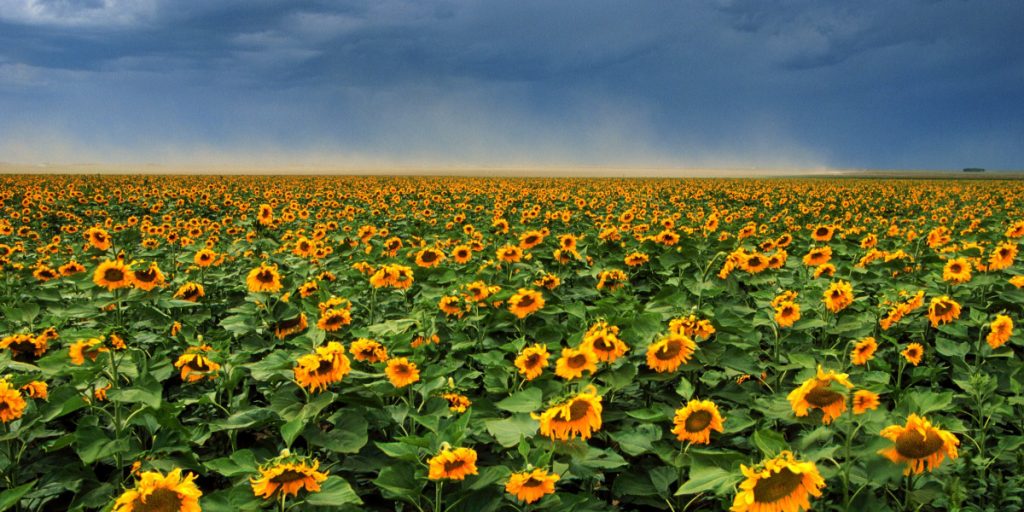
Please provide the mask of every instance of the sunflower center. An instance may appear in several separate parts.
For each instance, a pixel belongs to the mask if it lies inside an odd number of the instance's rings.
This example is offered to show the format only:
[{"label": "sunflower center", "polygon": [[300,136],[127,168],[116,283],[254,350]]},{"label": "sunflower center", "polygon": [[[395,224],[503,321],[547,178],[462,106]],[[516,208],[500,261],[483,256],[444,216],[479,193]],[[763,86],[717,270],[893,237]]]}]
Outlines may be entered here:
[{"label": "sunflower center", "polygon": [[156,278],[156,272],[151,269],[145,269],[139,271],[135,273],[135,277],[140,281],[148,283],[154,281]]},{"label": "sunflower center", "polygon": [[191,369],[195,371],[203,372],[209,370],[209,366],[202,357],[198,356],[186,364]]},{"label": "sunflower center", "polygon": [[575,369],[580,368],[586,365],[587,359],[584,354],[577,354],[567,359],[568,366]]},{"label": "sunflower center", "polygon": [[403,364],[399,364],[394,367],[394,371],[398,376],[403,377],[407,376],[409,373],[409,367]]},{"label": "sunflower center", "polygon": [[687,432],[698,432],[702,431],[708,427],[712,421],[712,417],[711,413],[705,410],[698,410],[693,412],[686,418],[684,427]]},{"label": "sunflower center", "polygon": [[540,356],[536,354],[530,354],[525,361],[525,365],[530,368],[534,367],[538,365],[540,360]]},{"label": "sunflower center", "polygon": [[535,301],[532,296],[527,295],[520,298],[517,305],[521,308],[525,308],[529,307],[533,305]]},{"label": "sunflower center", "polygon": [[950,305],[944,302],[940,302],[935,305],[934,309],[937,315],[942,316],[948,313],[951,309]]},{"label": "sunflower center", "polygon": [[278,323],[278,329],[289,329],[298,326],[301,322],[301,316],[282,321]]},{"label": "sunflower center", "polygon": [[594,347],[602,351],[608,351],[612,350],[613,346],[605,337],[601,336],[596,338],[593,343]]},{"label": "sunflower center", "polygon": [[133,511],[144,512],[177,512],[181,510],[182,500],[177,492],[172,489],[160,488],[153,491],[146,499],[144,503],[139,500],[131,506]]},{"label": "sunflower center", "polygon": [[660,349],[655,352],[655,357],[660,360],[670,360],[676,357],[682,350],[682,343],[677,340],[669,340]]},{"label": "sunflower center", "polygon": [[757,267],[761,265],[762,261],[760,257],[755,256],[748,259],[748,265],[753,267]]},{"label": "sunflower center", "polygon": [[303,473],[288,469],[284,471],[280,474],[270,479],[272,483],[283,484],[301,480],[302,480],[308,477]]},{"label": "sunflower center", "polygon": [[829,233],[827,228],[818,228],[816,231],[816,235],[821,236],[825,236]]},{"label": "sunflower center", "polygon": [[574,400],[569,407],[570,415],[569,421],[576,421],[586,417],[591,409],[590,404],[584,400]]},{"label": "sunflower center", "polygon": [[895,447],[898,453],[906,458],[919,459],[927,457],[935,453],[942,447],[944,443],[940,436],[933,430],[928,430],[926,436],[922,436],[917,430],[908,430],[898,436],[895,442]]},{"label": "sunflower center", "polygon": [[785,317],[792,316],[794,312],[793,308],[789,306],[787,306],[782,309],[782,316]]},{"label": "sunflower center", "polygon": [[954,273],[961,273],[963,269],[961,265],[959,264],[955,264],[950,267],[951,272]]},{"label": "sunflower center", "polygon": [[530,488],[542,486],[544,482],[535,478],[531,476],[524,482],[521,486]]},{"label": "sunflower center", "polygon": [[758,480],[754,488],[754,497],[756,502],[761,503],[773,503],[789,496],[802,485],[803,477],[801,474],[795,473],[788,468],[784,467],[778,473],[774,473],[769,477]]},{"label": "sunflower center", "polygon": [[460,258],[464,258],[468,256],[468,255],[467,251],[463,250],[460,250],[456,252],[456,256]]},{"label": "sunflower center", "polygon": [[271,271],[267,270],[261,270],[257,275],[257,280],[263,283],[272,283],[274,280],[274,275]]},{"label": "sunflower center", "polygon": [[812,405],[820,408],[828,406],[837,402],[838,401],[843,400],[843,395],[830,389],[827,383],[819,383],[807,393],[805,400]]},{"label": "sunflower center", "polygon": [[466,464],[464,460],[457,460],[444,463],[444,468],[445,472],[449,473],[462,467]]},{"label": "sunflower center", "polygon": [[429,263],[434,261],[437,259],[437,255],[432,251],[428,251],[423,254],[422,259],[425,262]]},{"label": "sunflower center", "polygon": [[192,288],[190,288],[185,291],[183,298],[188,299],[192,299],[198,296],[198,289]]},{"label": "sunflower center", "polygon": [[103,276],[105,281],[112,282],[116,282],[124,280],[124,273],[120,270],[115,268],[105,269]]},{"label": "sunflower center", "polygon": [[36,345],[31,341],[20,341],[18,342],[12,343],[8,346],[14,353],[21,352],[32,352],[36,350]]}]

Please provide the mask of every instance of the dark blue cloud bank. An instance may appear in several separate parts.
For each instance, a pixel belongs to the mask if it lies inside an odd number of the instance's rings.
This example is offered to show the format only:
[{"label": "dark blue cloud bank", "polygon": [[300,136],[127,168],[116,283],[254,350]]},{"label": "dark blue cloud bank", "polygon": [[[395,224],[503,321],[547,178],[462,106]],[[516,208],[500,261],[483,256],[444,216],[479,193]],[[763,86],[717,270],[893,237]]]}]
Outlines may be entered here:
[{"label": "dark blue cloud bank", "polygon": [[373,0],[346,2],[241,0],[0,0],[0,161],[25,161],[342,163],[355,165],[446,164],[464,165],[817,166],[868,168],[1024,168],[1024,3],[1019,0],[965,1],[622,1],[415,1]]}]

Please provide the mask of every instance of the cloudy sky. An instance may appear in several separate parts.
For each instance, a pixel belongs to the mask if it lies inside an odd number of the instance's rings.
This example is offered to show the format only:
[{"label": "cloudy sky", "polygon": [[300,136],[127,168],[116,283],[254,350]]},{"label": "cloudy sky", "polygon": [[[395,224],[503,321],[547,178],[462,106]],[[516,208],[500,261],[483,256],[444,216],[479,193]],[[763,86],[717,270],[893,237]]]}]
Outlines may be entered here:
[{"label": "cloudy sky", "polygon": [[712,1],[435,1],[373,0],[340,2],[245,0],[0,0],[0,162],[310,163],[356,165],[783,166],[861,168],[1024,168],[1024,1],[1008,0]]}]

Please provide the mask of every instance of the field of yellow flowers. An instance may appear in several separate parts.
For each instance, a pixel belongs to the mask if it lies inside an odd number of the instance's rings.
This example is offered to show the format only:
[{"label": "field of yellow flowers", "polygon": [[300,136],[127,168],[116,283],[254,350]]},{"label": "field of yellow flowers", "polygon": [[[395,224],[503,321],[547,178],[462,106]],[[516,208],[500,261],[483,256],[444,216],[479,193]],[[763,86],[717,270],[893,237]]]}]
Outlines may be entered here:
[{"label": "field of yellow flowers", "polygon": [[103,510],[121,512],[307,510],[497,511],[710,510],[789,512],[804,510],[1019,510],[1024,508],[1024,348],[1016,325],[1024,312],[1024,268],[1018,261],[1018,242],[1024,235],[1024,182],[990,180],[968,181],[847,179],[640,180],[336,177],[5,176],[0,185],[0,511]]}]

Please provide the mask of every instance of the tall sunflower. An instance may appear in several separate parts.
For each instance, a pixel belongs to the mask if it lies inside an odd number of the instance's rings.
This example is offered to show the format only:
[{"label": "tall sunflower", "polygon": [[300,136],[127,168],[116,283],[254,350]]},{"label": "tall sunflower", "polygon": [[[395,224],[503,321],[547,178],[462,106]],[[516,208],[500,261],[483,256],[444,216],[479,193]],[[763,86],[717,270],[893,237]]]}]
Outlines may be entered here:
[{"label": "tall sunflower", "polygon": [[148,291],[165,284],[165,277],[156,262],[151,262],[149,266],[141,269],[132,271],[131,275],[133,287]]},{"label": "tall sunflower", "polygon": [[282,289],[283,285],[281,281],[281,276],[277,269],[276,265],[272,266],[262,262],[258,267],[253,268],[247,275],[246,282],[249,291],[254,293],[267,292],[273,293]]},{"label": "tall sunflower", "polygon": [[279,339],[284,339],[293,334],[301,332],[307,329],[308,325],[308,320],[306,314],[303,312],[292,318],[279,321],[272,325],[275,335]]},{"label": "tall sunflower", "polygon": [[696,343],[687,336],[675,333],[670,333],[649,346],[646,354],[647,366],[659,373],[672,372],[689,360],[696,348]]},{"label": "tall sunflower", "polygon": [[998,314],[995,319],[989,324],[990,330],[986,337],[986,341],[992,349],[996,349],[1007,343],[1013,334],[1014,326],[1012,319],[1008,315]]},{"label": "tall sunflower", "polygon": [[195,483],[196,475],[189,473],[183,476],[181,468],[177,468],[165,475],[157,471],[144,472],[139,476],[134,488],[125,491],[116,501],[111,512],[148,512],[152,511],[171,512],[201,512],[199,499],[203,494]]},{"label": "tall sunflower", "polygon": [[400,388],[404,387],[419,381],[419,371],[416,364],[403,357],[389,359],[388,361],[385,373],[393,386]]},{"label": "tall sunflower", "polygon": [[774,318],[779,327],[791,327],[800,317],[800,307],[798,303],[791,301],[782,301],[776,306]]},{"label": "tall sunflower", "polygon": [[[823,413],[822,424],[829,424],[846,410],[846,390],[853,387],[846,373],[837,373],[833,370],[825,372],[819,364],[816,376],[805,381],[798,387],[789,393],[787,399],[797,417],[803,417],[808,415],[810,409],[820,409]],[[847,389],[836,389],[836,384]]]},{"label": "tall sunflower", "polygon": [[864,365],[873,358],[878,346],[877,342],[874,337],[868,337],[856,343],[851,353],[851,360],[854,365]]},{"label": "tall sunflower", "polygon": [[566,441],[578,436],[585,440],[590,438],[592,434],[600,429],[602,424],[602,397],[597,394],[596,388],[590,386],[584,391],[562,403],[551,407],[539,415],[533,415],[540,423],[540,433],[554,440],[556,439]]},{"label": "tall sunflower", "polygon": [[22,417],[27,404],[18,388],[14,387],[5,377],[0,377],[0,421],[7,423]]},{"label": "tall sunflower", "polygon": [[542,373],[544,368],[548,366],[548,360],[550,356],[545,345],[539,344],[535,344],[524,349],[515,359],[515,364],[520,374],[524,376],[525,380],[529,381],[539,377]]},{"label": "tall sunflower", "polygon": [[961,307],[957,302],[947,296],[940,296],[932,299],[928,309],[928,317],[931,323],[932,327],[937,327],[941,324],[949,323],[958,318],[961,312]]},{"label": "tall sunflower", "polygon": [[113,260],[106,260],[98,266],[93,275],[93,282],[98,286],[106,288],[111,291],[122,288],[130,287],[133,281],[131,269],[118,259]]},{"label": "tall sunflower", "polygon": [[518,318],[522,319],[544,307],[545,302],[541,293],[537,291],[528,289],[521,289],[509,299],[509,310]]},{"label": "tall sunflower", "polygon": [[676,410],[673,421],[674,425],[672,431],[679,441],[685,441],[695,444],[710,444],[710,432],[714,430],[720,433],[724,431],[723,421],[716,404],[709,400],[690,400],[684,408]]},{"label": "tall sunflower", "polygon": [[205,296],[205,289],[201,284],[193,282],[186,282],[180,286],[174,295],[173,298],[191,302],[196,302],[201,298]]},{"label": "tall sunflower", "polygon": [[961,284],[970,281],[972,277],[971,273],[972,269],[971,263],[965,258],[956,258],[948,261],[944,266],[942,276],[944,280],[956,284]]},{"label": "tall sunflower", "polygon": [[608,326],[605,322],[601,322],[591,327],[584,336],[583,345],[589,348],[597,357],[599,361],[611,363],[624,355],[630,349],[618,336],[619,329],[614,326]]},{"label": "tall sunflower", "polygon": [[838,313],[854,302],[854,297],[852,285],[848,282],[842,280],[831,283],[823,295],[823,301],[827,308],[834,313]]},{"label": "tall sunflower", "polygon": [[388,360],[388,354],[386,348],[379,342],[371,339],[363,338],[359,338],[351,343],[350,350],[357,361],[367,361],[373,363],[383,362]]},{"label": "tall sunflower", "polygon": [[821,497],[821,489],[825,487],[825,482],[814,463],[809,461],[798,461],[790,451],[783,451],[776,457],[764,460],[760,465],[753,467],[741,466],[741,470],[746,480],[740,483],[738,492],[730,509],[731,512],[797,512],[811,509],[809,496]]},{"label": "tall sunflower", "polygon": [[536,468],[531,471],[516,473],[511,474],[505,488],[506,492],[514,496],[519,500],[529,504],[541,500],[543,496],[555,493],[555,483],[560,479],[559,475],[540,468]]},{"label": "tall sunflower", "polygon": [[329,342],[328,344],[316,348],[314,352],[302,356],[297,359],[293,372],[297,383],[311,392],[326,390],[329,385],[341,381],[351,370],[350,362],[345,353],[344,347],[339,342]]},{"label": "tall sunflower", "polygon": [[428,478],[432,480],[450,479],[455,480],[464,480],[466,476],[479,474],[476,466],[477,454],[475,450],[463,447],[452,449],[446,447],[428,461]]},{"label": "tall sunflower", "polygon": [[926,470],[930,472],[941,464],[947,455],[950,459],[956,459],[958,455],[957,448],[959,441],[952,433],[941,429],[934,425],[924,417],[911,413],[904,426],[898,425],[891,425],[883,429],[879,435],[894,442],[892,447],[882,450],[878,452],[895,463],[905,462],[907,465],[903,474],[919,474]]},{"label": "tall sunflower", "polygon": [[220,368],[218,363],[209,358],[208,353],[213,349],[207,345],[189,347],[177,360],[174,365],[176,368],[180,368],[180,377],[182,381],[189,382],[195,382],[207,378],[211,380],[215,379]]},{"label": "tall sunflower", "polygon": [[577,349],[569,348],[563,348],[561,356],[556,362],[556,375],[564,379],[569,380],[582,377],[585,371],[592,374],[597,371],[596,364],[598,360],[597,355],[585,345]]}]

